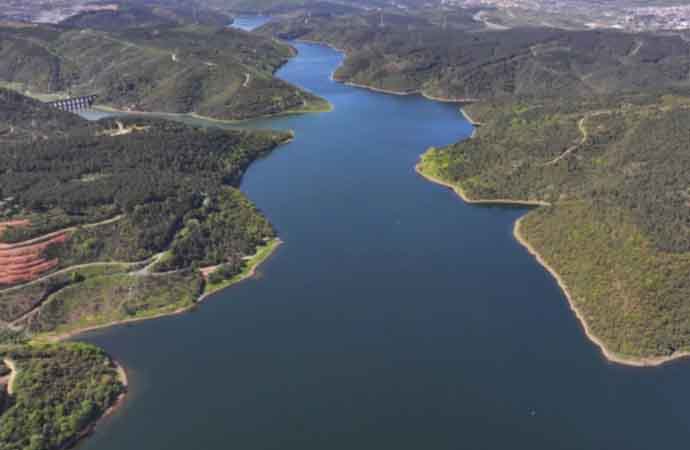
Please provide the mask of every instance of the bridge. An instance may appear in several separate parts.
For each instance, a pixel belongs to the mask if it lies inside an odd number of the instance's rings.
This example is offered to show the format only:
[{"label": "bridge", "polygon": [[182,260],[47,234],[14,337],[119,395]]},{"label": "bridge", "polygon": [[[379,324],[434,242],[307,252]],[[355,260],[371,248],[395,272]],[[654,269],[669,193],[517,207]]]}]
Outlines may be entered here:
[{"label": "bridge", "polygon": [[90,109],[93,105],[97,97],[96,95],[91,95],[87,96],[84,96],[72,98],[49,102],[48,105],[61,110],[71,112],[76,112]]}]

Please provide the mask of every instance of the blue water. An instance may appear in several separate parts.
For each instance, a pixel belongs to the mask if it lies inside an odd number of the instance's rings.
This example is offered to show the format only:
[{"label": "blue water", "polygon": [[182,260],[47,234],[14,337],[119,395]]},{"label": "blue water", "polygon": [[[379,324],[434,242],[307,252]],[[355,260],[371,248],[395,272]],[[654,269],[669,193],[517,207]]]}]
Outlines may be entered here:
[{"label": "blue water", "polygon": [[278,76],[327,98],[336,107],[332,113],[286,117],[255,122],[251,126],[296,130],[296,139],[250,167],[241,189],[264,211],[286,243],[260,270],[260,275],[215,296],[192,313],[88,334],[85,339],[105,348],[128,368],[132,386],[125,406],[103,424],[83,448],[91,450],[290,449],[500,450],[507,449],[687,449],[690,438],[689,363],[681,362],[655,369],[626,368],[608,363],[585,337],[556,283],[512,237],[512,225],[525,209],[468,206],[450,191],[421,179],[412,171],[420,153],[430,146],[447,144],[467,137],[472,131],[453,105],[374,93],[334,83],[328,79],[342,55],[324,47],[299,44],[300,55],[285,66]]}]

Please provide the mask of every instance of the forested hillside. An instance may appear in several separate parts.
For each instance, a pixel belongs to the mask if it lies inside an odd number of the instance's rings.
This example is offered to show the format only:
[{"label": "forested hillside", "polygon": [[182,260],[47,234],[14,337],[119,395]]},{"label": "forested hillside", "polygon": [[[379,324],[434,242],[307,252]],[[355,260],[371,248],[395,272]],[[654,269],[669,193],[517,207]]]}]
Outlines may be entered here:
[{"label": "forested hillside", "polygon": [[475,138],[441,149],[430,149],[417,168],[426,177],[455,187],[466,199],[499,202],[524,202],[543,205],[522,220],[518,231],[565,282],[572,302],[592,336],[615,358],[629,362],[655,363],[690,351],[690,98],[690,45],[679,37],[604,31],[572,31],[532,28],[485,32],[468,32],[410,15],[394,18],[375,12],[353,14],[286,18],[268,23],[261,32],[285,38],[324,42],[347,51],[347,58],[334,77],[340,81],[400,93],[417,93],[472,103],[466,110],[480,124]]},{"label": "forested hillside", "polygon": [[[273,73],[293,55],[292,48],[269,39],[234,29],[197,26],[162,25],[154,27],[145,26],[123,29],[99,16],[78,16],[73,20],[116,31],[70,28],[63,26],[42,26],[18,28],[0,27],[0,83],[33,93],[50,93],[68,96],[98,94],[98,103],[121,109],[175,113],[194,113],[219,119],[236,120],[275,114],[329,109],[326,101],[274,77]],[[114,26],[102,26],[104,21]]]},{"label": "forested hillside", "polygon": [[217,10],[205,8],[196,1],[170,0],[119,0],[110,4],[112,8],[86,11],[63,20],[61,24],[71,27],[80,28],[89,28],[114,31],[136,27],[153,27],[166,25],[189,24],[198,24],[219,27],[225,26],[232,21],[232,17]]},{"label": "forested hillside", "polygon": [[74,445],[78,436],[88,431],[94,420],[102,415],[124,391],[123,381],[110,359],[103,351],[89,345],[72,343],[46,346],[14,346],[0,349],[0,376],[3,369],[2,360],[9,361],[17,372],[12,391],[4,410],[0,400],[0,450],[20,450],[31,449],[42,450],[66,448]]},{"label": "forested hillside", "polygon": [[45,104],[12,91],[0,88],[0,144],[5,144],[26,141],[43,140],[68,134],[72,128],[86,126],[86,121],[75,115],[51,108],[46,108]]},{"label": "forested hillside", "polygon": [[335,74],[338,80],[399,92],[422,92],[430,96],[455,99],[477,99],[526,95],[563,95],[576,96],[645,90],[651,88],[689,86],[690,45],[677,36],[659,36],[643,34],[629,34],[613,31],[570,31],[551,29],[528,28],[489,32],[470,32],[430,23],[415,16],[386,15],[382,27],[379,13],[363,13],[352,15],[311,17],[308,21],[303,17],[270,22],[262,31],[284,38],[313,40],[327,43],[347,51],[349,56]]},{"label": "forested hillside", "polygon": [[194,306],[207,288],[207,278],[212,278],[213,290],[230,284],[267,254],[278,244],[271,224],[237,188],[248,164],[290,139],[291,133],[198,128],[159,119],[121,118],[89,122],[12,91],[0,90],[0,195],[0,362],[0,419],[0,449],[60,449],[73,445],[123,391],[122,383],[105,353],[92,347],[75,344],[37,345],[35,339],[57,338],[78,330],[184,311]]},{"label": "forested hillside", "polygon": [[665,357],[690,350],[690,137],[690,97],[678,94],[648,94],[574,99],[552,98],[523,98],[519,100],[486,102],[470,106],[468,111],[481,125],[475,138],[445,148],[428,150],[419,166],[422,173],[458,186],[469,199],[505,199],[549,202],[551,206],[539,208],[526,216],[520,231],[565,281],[590,330],[613,354],[630,358]]}]

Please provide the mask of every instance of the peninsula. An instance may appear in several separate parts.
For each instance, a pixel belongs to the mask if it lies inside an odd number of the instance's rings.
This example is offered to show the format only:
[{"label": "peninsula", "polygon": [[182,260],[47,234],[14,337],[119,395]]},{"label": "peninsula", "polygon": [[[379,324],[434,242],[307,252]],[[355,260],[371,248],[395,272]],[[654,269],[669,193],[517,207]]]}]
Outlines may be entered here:
[{"label": "peninsula", "polygon": [[[610,360],[629,365],[656,365],[687,355],[690,348],[683,326],[685,316],[682,298],[687,298],[688,292],[682,281],[690,271],[690,248],[686,224],[688,204],[686,175],[690,167],[678,124],[689,121],[690,96],[619,96],[582,100],[565,105],[559,100],[531,100],[484,103],[467,107],[471,115],[483,123],[474,139],[443,148],[429,150],[423,155],[416,170],[426,178],[453,188],[466,200],[473,202],[527,204],[542,205],[516,223],[515,236],[558,280],[587,334]],[[643,163],[648,171],[640,171]],[[633,100],[636,108],[628,107]]]},{"label": "peninsula", "polygon": [[[271,225],[237,188],[245,169],[256,159],[293,138],[291,133],[197,128],[158,119],[128,118],[90,122],[11,91],[0,89],[0,194],[0,356],[11,363],[11,376],[0,402],[0,442],[16,449],[31,445],[32,436],[42,435],[41,448],[65,448],[89,432],[96,420],[112,407],[125,390],[122,373],[100,349],[84,344],[65,344],[60,341],[86,330],[186,311],[210,294],[248,277],[280,244]],[[65,372],[65,380],[46,380],[51,367]],[[38,421],[33,416],[44,400],[56,405],[54,410],[43,410]],[[64,421],[71,423],[68,429],[49,428]]]}]

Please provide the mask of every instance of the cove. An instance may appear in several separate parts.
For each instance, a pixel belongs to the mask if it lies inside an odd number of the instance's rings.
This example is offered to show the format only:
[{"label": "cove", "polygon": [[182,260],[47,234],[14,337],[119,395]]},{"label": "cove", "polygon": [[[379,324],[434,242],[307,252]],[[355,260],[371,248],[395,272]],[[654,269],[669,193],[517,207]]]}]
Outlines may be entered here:
[{"label": "cove", "polygon": [[89,333],[78,338],[103,347],[129,370],[130,392],[123,408],[103,422],[82,447],[89,450],[290,449],[299,450],[348,449],[686,449],[690,439],[689,362],[681,361],[655,369],[628,368],[608,363],[584,335],[554,279],[512,238],[512,227],[525,208],[466,206],[453,192],[420,178],[413,170],[420,154],[430,146],[447,144],[470,136],[472,129],[453,106],[415,97],[389,96],[335,83],[328,78],[343,56],[320,45],[296,44],[300,54],[280,71],[279,76],[328,99],[336,107],[332,113],[275,118],[253,122],[247,126],[295,130],[296,139],[250,167],[241,187],[274,224],[285,243],[260,269],[258,276],[214,296],[192,313]]}]

